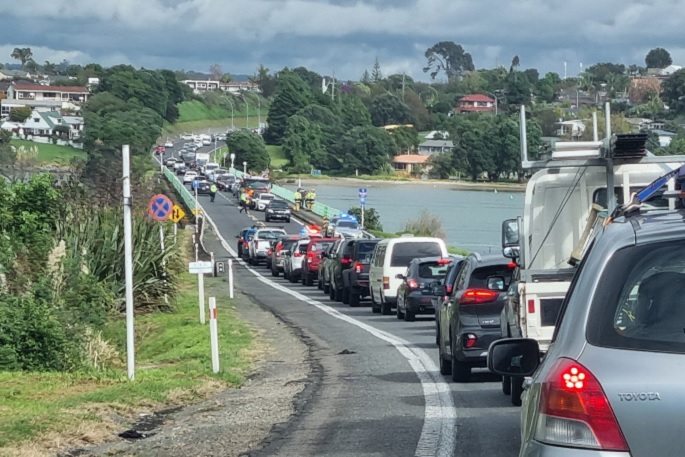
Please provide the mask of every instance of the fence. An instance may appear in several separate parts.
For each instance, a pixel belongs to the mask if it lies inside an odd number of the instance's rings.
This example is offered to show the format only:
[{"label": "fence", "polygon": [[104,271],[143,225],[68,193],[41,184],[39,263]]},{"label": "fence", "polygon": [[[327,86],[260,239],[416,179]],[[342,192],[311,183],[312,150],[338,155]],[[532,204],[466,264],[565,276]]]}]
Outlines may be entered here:
[{"label": "fence", "polygon": [[169,182],[174,188],[185,204],[187,208],[191,209],[195,208],[195,199],[193,195],[182,182],[178,179],[176,175],[165,166],[163,170],[165,176]]},{"label": "fence", "polygon": [[[338,216],[342,211],[319,202],[315,202],[312,211],[313,213],[322,217],[332,218]],[[280,186],[274,185],[272,187],[271,193],[279,197],[292,203],[294,203],[294,192]],[[242,179],[243,173],[233,168],[229,169],[229,171],[237,176]]]}]

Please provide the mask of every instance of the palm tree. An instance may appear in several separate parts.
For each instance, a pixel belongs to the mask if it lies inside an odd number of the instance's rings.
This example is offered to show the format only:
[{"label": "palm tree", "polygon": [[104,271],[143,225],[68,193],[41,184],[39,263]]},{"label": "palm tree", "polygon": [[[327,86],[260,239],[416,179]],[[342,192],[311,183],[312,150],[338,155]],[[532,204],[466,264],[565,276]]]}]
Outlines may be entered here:
[{"label": "palm tree", "polygon": [[28,61],[32,59],[33,56],[31,48],[27,47],[28,48],[14,48],[14,49],[11,55],[12,58],[21,61],[22,66],[25,66]]}]

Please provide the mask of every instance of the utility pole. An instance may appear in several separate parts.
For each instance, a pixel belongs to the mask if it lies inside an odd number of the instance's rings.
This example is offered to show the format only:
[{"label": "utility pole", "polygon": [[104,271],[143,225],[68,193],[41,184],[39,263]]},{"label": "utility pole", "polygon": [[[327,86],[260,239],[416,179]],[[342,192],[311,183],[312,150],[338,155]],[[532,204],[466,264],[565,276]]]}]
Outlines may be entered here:
[{"label": "utility pole", "polygon": [[402,100],[404,103],[405,99],[405,77],[406,75],[403,71],[402,80]]},{"label": "utility pole", "polygon": [[124,222],[125,264],[125,290],[126,312],[126,333],[127,365],[128,377],[132,382],[135,378],[135,345],[134,322],[133,281],[133,264],[132,241],[132,206],[130,176],[130,145],[122,145],[122,152],[123,174],[123,200]]}]

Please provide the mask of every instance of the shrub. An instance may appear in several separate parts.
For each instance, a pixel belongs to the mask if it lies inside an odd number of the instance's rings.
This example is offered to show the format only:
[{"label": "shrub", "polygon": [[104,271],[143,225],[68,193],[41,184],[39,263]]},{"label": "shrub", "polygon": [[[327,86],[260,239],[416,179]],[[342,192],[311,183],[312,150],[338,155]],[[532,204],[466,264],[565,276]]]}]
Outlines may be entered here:
[{"label": "shrub", "polygon": [[425,210],[423,210],[420,214],[418,218],[407,221],[405,227],[406,231],[417,236],[429,236],[445,239],[445,232],[443,224],[440,218],[432,214]]},{"label": "shrub", "polygon": [[[364,229],[381,231],[383,230],[382,225],[380,221],[380,215],[375,208],[365,208],[364,217]],[[352,207],[348,209],[348,214],[355,216],[361,225],[361,207]]]}]

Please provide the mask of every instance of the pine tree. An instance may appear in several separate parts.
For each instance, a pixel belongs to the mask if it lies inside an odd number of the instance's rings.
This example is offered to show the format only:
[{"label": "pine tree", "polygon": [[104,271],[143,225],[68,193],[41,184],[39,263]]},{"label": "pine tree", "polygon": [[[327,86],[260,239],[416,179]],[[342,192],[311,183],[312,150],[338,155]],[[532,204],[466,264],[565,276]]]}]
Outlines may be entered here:
[{"label": "pine tree", "polygon": [[379,62],[377,57],[376,56],[374,63],[371,75],[371,78],[374,83],[377,83],[382,81],[382,75]]},{"label": "pine tree", "polygon": [[360,81],[361,82],[366,85],[370,84],[371,80],[369,73],[367,69],[365,69]]}]

